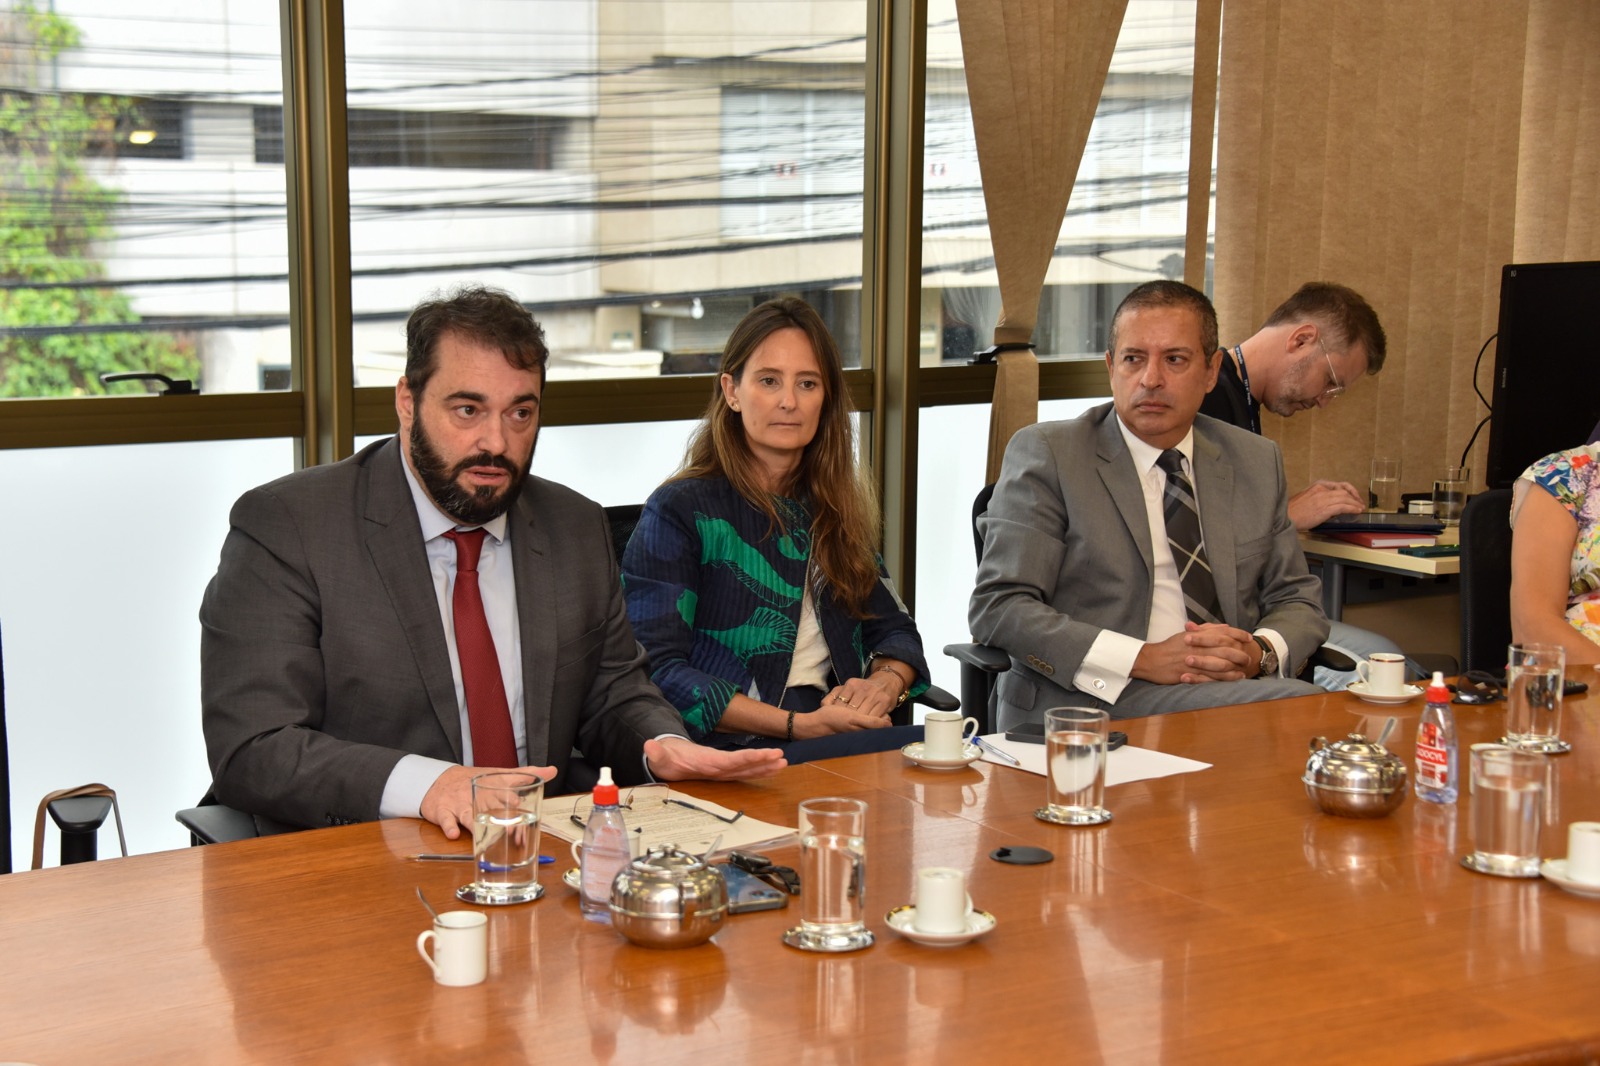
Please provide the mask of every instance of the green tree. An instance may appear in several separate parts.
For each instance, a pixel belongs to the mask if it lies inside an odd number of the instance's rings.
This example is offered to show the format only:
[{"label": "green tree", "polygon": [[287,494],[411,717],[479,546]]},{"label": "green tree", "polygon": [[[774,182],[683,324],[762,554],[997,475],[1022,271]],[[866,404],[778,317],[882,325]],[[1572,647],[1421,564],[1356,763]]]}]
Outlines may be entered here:
[{"label": "green tree", "polygon": [[[101,281],[105,274],[93,245],[110,237],[119,194],[91,178],[82,162],[94,147],[111,143],[118,116],[128,112],[133,102],[121,97],[42,91],[40,73],[79,42],[79,31],[68,19],[19,2],[0,18],[10,51],[0,61],[0,235],[0,281],[11,283],[0,290],[0,397],[30,397],[105,394],[99,374],[131,370],[157,371],[173,377],[197,378],[200,364],[191,346],[166,333],[73,331],[72,327],[139,323],[127,297],[113,287],[38,288],[48,283]],[[39,326],[62,330],[39,335]]]}]

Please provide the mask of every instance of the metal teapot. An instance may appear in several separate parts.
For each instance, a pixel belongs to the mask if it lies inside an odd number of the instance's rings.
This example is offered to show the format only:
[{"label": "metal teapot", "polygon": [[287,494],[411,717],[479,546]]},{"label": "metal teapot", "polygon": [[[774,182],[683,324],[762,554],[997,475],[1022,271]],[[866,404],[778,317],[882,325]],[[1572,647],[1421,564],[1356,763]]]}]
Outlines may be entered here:
[{"label": "metal teapot", "polygon": [[1403,761],[1379,743],[1370,741],[1361,733],[1350,733],[1347,739],[1328,743],[1324,737],[1313,737],[1303,779],[1308,796],[1326,813],[1353,818],[1375,818],[1385,816],[1400,806],[1406,795],[1407,775]]},{"label": "metal teapot", "polygon": [[676,948],[703,944],[719,930],[727,911],[727,890],[723,875],[696,855],[664,842],[631,861],[617,876],[612,885],[610,903],[614,928],[633,943],[650,948]]}]

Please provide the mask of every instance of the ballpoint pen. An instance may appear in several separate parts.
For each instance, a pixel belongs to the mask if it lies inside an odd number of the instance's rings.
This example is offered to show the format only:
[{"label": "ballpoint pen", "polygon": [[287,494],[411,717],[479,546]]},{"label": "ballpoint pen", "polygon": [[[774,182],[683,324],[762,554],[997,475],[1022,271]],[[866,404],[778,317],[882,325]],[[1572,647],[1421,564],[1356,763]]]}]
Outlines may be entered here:
[{"label": "ballpoint pen", "polygon": [[1020,766],[1020,760],[989,742],[978,736],[974,735],[971,741],[982,750],[993,755],[1007,763],[1014,766]]},{"label": "ballpoint pen", "polygon": [[[470,862],[474,860],[474,855],[469,853],[465,854],[431,854],[423,853],[410,855],[409,858],[415,861]],[[550,864],[554,862],[554,856],[540,855],[538,861],[540,865]]]}]

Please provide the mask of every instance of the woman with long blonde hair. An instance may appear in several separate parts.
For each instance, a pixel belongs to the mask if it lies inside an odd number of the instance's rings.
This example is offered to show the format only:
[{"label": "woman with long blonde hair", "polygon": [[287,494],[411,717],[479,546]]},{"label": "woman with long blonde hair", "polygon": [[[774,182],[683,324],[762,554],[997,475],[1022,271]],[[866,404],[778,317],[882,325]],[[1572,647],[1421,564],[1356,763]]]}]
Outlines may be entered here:
[{"label": "woman with long blonde hair", "polygon": [[628,616],[651,661],[652,678],[683,715],[692,738],[719,746],[781,745],[851,733],[870,733],[835,749],[878,750],[907,742],[908,731],[889,728],[889,713],[929,684],[919,635],[887,581],[876,551],[880,525],[875,497],[856,468],[854,437],[838,346],[814,309],[795,297],[760,304],[735,327],[723,351],[718,387],[691,442],[682,468],[650,497],[623,558]]}]

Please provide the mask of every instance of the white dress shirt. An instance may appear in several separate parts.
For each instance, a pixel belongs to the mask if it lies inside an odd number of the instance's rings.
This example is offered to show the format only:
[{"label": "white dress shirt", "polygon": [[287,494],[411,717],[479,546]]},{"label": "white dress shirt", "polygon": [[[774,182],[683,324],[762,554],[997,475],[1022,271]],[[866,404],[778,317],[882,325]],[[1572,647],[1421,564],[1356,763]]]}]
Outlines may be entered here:
[{"label": "white dress shirt", "polygon": [[[481,526],[487,532],[478,564],[479,586],[485,612],[502,673],[519,765],[526,764],[526,725],[523,703],[520,637],[512,553],[506,534],[508,520],[504,514]],[[443,535],[451,530],[477,528],[461,525],[438,509],[415,476],[408,461],[402,463],[420,523],[445,636],[460,715],[464,765],[473,765],[471,732],[454,628],[453,594],[456,574],[456,545]],[[420,803],[434,782],[452,763],[409,753],[398,762],[388,778],[380,803],[379,817],[420,817]]]}]

